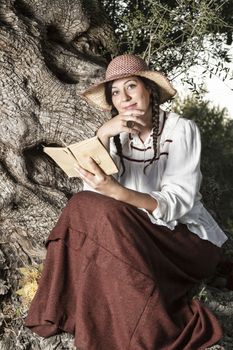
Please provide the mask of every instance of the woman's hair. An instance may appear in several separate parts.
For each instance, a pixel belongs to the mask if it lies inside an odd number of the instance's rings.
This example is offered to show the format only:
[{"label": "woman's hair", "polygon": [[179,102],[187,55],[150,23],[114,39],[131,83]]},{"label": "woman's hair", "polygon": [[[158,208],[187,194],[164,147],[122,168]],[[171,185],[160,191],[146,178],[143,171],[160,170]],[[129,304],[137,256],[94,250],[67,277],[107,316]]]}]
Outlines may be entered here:
[{"label": "woman's hair", "polygon": [[[151,97],[150,95],[151,100],[152,116],[153,138],[153,142],[154,156],[149,163],[144,169],[144,173],[147,167],[153,162],[157,155],[157,142],[159,130],[159,102],[160,100],[159,89],[156,83],[144,77],[136,77],[141,80],[147,89],[151,91]],[[112,118],[119,114],[116,109],[113,105],[112,100],[112,87],[113,81],[105,83],[105,95],[107,103],[112,106],[111,111]],[[121,176],[124,174],[125,170],[124,157],[123,157],[121,141],[120,140],[120,134],[114,136],[114,141],[117,151],[117,153],[120,158],[123,170]]]}]

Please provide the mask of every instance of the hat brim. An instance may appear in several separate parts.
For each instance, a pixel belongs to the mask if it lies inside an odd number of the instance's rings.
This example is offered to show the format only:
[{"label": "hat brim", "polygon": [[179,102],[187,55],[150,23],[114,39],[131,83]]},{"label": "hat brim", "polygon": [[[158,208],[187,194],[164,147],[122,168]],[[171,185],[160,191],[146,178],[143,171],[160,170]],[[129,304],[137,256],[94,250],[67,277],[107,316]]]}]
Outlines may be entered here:
[{"label": "hat brim", "polygon": [[138,76],[144,77],[151,80],[156,83],[159,88],[160,92],[160,99],[159,103],[161,104],[171,99],[175,95],[177,91],[173,87],[169,81],[161,72],[155,71],[151,71],[147,70],[149,71],[144,71],[136,72],[132,74],[119,75],[115,75],[114,78],[108,79],[101,81],[96,84],[94,84],[83,92],[80,92],[80,95],[84,97],[87,101],[97,107],[104,110],[110,110],[111,106],[106,102],[105,93],[105,83],[119,79],[124,78],[131,76]]}]

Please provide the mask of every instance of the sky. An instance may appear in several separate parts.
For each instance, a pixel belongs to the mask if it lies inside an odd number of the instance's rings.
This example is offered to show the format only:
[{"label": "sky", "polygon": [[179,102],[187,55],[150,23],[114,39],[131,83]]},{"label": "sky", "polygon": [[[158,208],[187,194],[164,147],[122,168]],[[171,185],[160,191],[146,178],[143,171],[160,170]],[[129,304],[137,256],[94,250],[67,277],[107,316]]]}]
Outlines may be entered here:
[{"label": "sky", "polygon": [[[206,96],[207,99],[211,101],[214,105],[218,105],[222,108],[225,108],[224,107],[228,109],[229,117],[233,118],[233,80],[224,82],[220,79],[216,77],[211,78],[213,79],[208,79],[207,83],[207,87],[209,91]],[[232,66],[232,72],[233,70],[233,64]]]},{"label": "sky", "polygon": [[[211,105],[216,106],[227,109],[227,116],[233,119],[233,44],[229,49],[229,54],[232,58],[232,62],[226,65],[226,67],[230,68],[230,72],[228,73],[227,77],[224,81],[221,77],[214,76],[214,75],[210,78],[205,78],[205,86],[208,91],[205,95],[204,99],[210,101]],[[183,85],[185,84],[180,82],[180,77],[179,77],[173,81],[175,87],[178,91],[181,98],[185,97],[186,95],[191,94],[190,90],[188,89],[188,85]],[[197,66],[191,67],[192,74],[191,74],[194,78],[196,82],[201,83],[204,79],[202,74],[203,68]]]}]

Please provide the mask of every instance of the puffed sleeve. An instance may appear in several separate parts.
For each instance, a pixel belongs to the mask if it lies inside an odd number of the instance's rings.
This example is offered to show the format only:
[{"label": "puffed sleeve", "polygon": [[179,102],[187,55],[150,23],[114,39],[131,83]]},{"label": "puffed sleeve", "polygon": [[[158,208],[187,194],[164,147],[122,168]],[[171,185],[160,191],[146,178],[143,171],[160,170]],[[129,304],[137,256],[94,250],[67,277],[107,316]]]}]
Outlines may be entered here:
[{"label": "puffed sleeve", "polygon": [[177,220],[189,212],[192,208],[199,191],[201,180],[200,163],[201,143],[199,130],[194,121],[181,118],[173,132],[172,138],[173,142],[170,144],[169,153],[165,170],[162,177],[161,186],[161,191],[153,191],[149,194],[158,201],[158,205],[152,214],[155,220],[159,220],[160,224],[172,222]]}]

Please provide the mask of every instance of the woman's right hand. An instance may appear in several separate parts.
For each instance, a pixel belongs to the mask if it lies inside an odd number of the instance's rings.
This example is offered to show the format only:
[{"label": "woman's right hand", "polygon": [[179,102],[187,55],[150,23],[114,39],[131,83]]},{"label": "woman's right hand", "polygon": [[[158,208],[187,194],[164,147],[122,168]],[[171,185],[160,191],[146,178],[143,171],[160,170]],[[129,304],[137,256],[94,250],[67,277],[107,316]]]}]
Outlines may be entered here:
[{"label": "woman's right hand", "polygon": [[[135,134],[139,133],[146,124],[143,120],[142,118],[145,113],[145,112],[138,109],[134,109],[132,110],[123,112],[114,117],[103,124],[98,130],[97,135],[100,140],[105,144],[108,142],[109,138],[124,132]],[[129,125],[126,124],[131,121],[131,125],[128,123]]]}]

